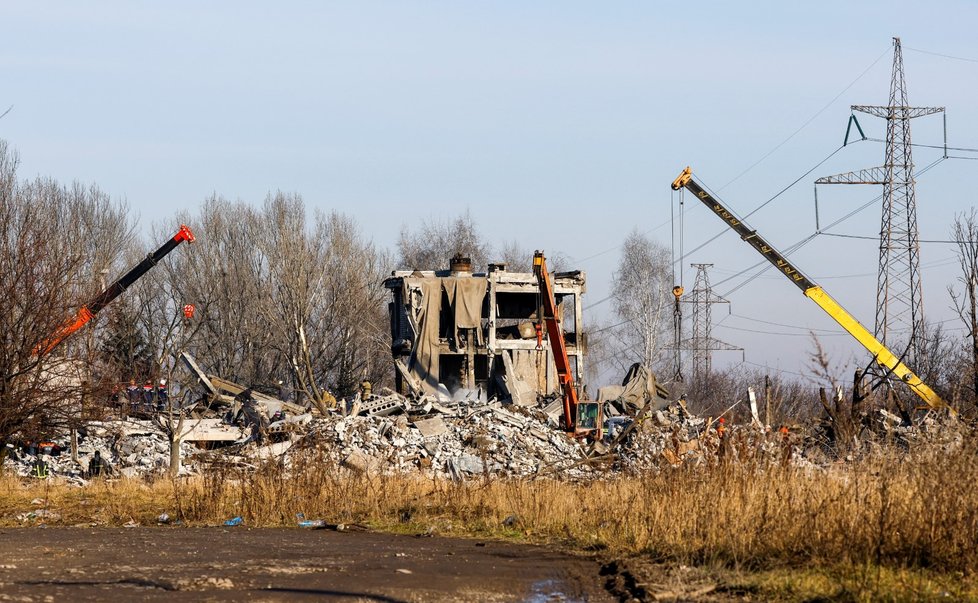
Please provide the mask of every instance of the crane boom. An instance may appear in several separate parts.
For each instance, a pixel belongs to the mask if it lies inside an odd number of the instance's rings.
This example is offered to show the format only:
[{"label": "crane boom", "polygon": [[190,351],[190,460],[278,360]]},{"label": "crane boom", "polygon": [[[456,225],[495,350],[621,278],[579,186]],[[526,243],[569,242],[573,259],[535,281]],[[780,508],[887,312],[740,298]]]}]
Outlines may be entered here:
[{"label": "crane boom", "polygon": [[545,325],[553,356],[563,399],[563,411],[565,426],[569,432],[575,431],[577,409],[579,401],[570,366],[565,339],[561,330],[557,316],[557,310],[553,286],[547,269],[544,255],[540,250],[534,253],[533,264],[533,270],[538,279],[542,301],[542,315],[540,319]]},{"label": "crane boom", "polygon": [[192,243],[195,239],[193,234],[189,227],[182,224],[177,233],[157,250],[150,254],[128,272],[86,304],[79,309],[74,317],[63,325],[51,336],[40,345],[36,351],[39,357],[49,353],[69,336],[83,327],[99,312],[160,261],[182,242],[186,241]]},{"label": "crane boom", "polygon": [[672,190],[687,189],[699,199],[743,239],[762,255],[814,302],[873,355],[874,361],[894,374],[932,409],[948,409],[952,414],[956,414],[954,410],[866,328],[823,289],[804,274],[781,253],[745,223],[737,218],[692,178],[691,168],[687,166],[672,184]]},{"label": "crane boom", "polygon": [[589,400],[580,400],[578,394],[570,364],[565,337],[561,329],[553,283],[548,272],[543,251],[536,251],[533,260],[533,271],[538,280],[541,300],[541,304],[539,320],[544,323],[551,349],[561,390],[563,405],[563,428],[570,434],[579,437],[598,439],[602,438],[602,420],[600,404]]}]

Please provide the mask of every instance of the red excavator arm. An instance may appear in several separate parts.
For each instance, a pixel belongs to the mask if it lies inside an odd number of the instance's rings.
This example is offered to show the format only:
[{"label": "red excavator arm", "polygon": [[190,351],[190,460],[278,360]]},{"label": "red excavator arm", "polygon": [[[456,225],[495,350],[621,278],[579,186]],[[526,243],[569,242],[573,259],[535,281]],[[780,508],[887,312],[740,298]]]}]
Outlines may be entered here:
[{"label": "red excavator arm", "polygon": [[39,357],[49,353],[69,336],[83,327],[101,310],[141,277],[182,242],[191,243],[196,239],[188,226],[182,224],[179,231],[159,249],[149,255],[122,277],[78,310],[74,318],[68,321],[49,338],[40,344],[35,351]]},{"label": "red excavator arm", "polygon": [[[542,251],[536,251],[533,260],[534,275],[538,278],[542,303],[542,315],[538,318],[544,323],[556,367],[558,380],[562,391],[564,428],[567,432],[576,436],[594,436],[600,439],[601,427],[600,411],[596,403],[579,401],[578,395],[569,361],[565,339],[560,324],[554,290]],[[587,411],[588,425],[582,425],[581,416],[582,405]]]}]

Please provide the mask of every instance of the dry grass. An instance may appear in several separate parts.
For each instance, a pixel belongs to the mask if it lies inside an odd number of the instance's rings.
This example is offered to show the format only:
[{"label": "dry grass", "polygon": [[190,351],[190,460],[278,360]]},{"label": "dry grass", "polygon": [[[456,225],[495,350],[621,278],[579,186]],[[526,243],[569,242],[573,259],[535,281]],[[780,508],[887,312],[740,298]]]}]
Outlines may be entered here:
[{"label": "dry grass", "polygon": [[365,523],[384,530],[520,539],[671,563],[734,568],[756,573],[787,568],[814,568],[837,585],[842,582],[832,572],[842,571],[854,585],[851,592],[865,592],[860,584],[910,570],[915,579],[940,585],[940,579],[921,578],[921,570],[933,576],[957,575],[969,582],[978,556],[978,446],[970,440],[952,450],[935,445],[904,453],[885,453],[825,471],[801,469],[760,462],[726,463],[582,483],[547,480],[476,480],[462,484],[410,476],[361,476],[336,468],[311,451],[296,470],[287,473],[274,464],[253,472],[218,468],[199,478],[149,483],[131,480],[102,482],[85,489],[7,477],[0,480],[0,525],[21,525],[14,515],[32,509],[31,499],[46,498],[46,508],[61,514],[60,524],[96,523],[116,526],[131,521],[152,525],[163,511],[189,525],[217,524],[240,514],[248,526],[294,526],[296,512],[335,523]]}]

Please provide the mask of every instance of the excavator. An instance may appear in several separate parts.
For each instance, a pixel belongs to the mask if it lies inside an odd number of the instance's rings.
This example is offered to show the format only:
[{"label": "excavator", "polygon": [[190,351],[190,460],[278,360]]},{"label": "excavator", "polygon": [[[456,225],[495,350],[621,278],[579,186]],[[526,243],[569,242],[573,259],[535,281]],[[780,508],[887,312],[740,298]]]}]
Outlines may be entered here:
[{"label": "excavator", "polygon": [[901,380],[932,410],[946,410],[953,416],[957,412],[925,383],[890,350],[833,298],[789,261],[785,256],[725,207],[693,179],[690,167],[686,167],[672,183],[672,190],[686,189],[700,200],[744,240],[763,256],[808,297],[860,343],[872,355],[875,362],[886,371]]},{"label": "excavator", "polygon": [[49,337],[40,343],[34,351],[36,356],[41,357],[50,353],[67,338],[90,322],[98,312],[110,303],[146,273],[181,243],[185,241],[189,243],[194,242],[195,238],[189,227],[185,225],[181,225],[177,233],[156,251],[150,254],[122,277],[100,293],[77,311],[74,317],[66,322]]},{"label": "excavator", "polygon": [[596,441],[602,438],[602,420],[600,403],[579,399],[567,352],[566,342],[560,324],[553,284],[547,268],[545,257],[542,251],[536,251],[533,260],[533,271],[538,280],[541,302],[539,318],[544,324],[555,364],[563,401],[563,413],[562,428],[573,437]]}]

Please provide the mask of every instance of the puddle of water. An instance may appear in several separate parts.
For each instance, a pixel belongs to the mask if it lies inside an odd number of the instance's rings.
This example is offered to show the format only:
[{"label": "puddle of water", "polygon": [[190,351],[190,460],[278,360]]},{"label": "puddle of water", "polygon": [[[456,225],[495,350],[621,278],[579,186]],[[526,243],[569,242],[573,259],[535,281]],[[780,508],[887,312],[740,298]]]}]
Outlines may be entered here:
[{"label": "puddle of water", "polygon": [[585,599],[575,598],[563,592],[563,583],[558,580],[550,579],[536,582],[532,585],[531,593],[524,599],[524,603],[583,603]]}]

